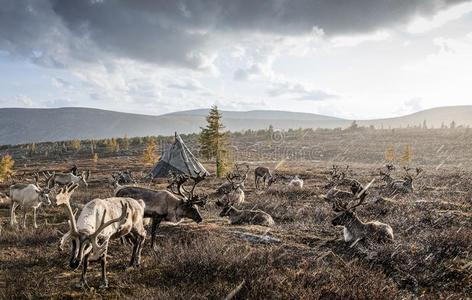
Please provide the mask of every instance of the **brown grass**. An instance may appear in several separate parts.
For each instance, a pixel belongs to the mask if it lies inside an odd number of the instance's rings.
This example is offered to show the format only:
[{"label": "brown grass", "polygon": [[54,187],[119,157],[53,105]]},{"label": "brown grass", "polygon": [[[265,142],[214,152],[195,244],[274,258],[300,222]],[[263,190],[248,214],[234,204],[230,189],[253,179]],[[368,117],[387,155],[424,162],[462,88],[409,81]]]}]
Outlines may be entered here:
[{"label": "brown grass", "polygon": [[[392,225],[396,243],[384,245],[359,244],[351,248],[341,240],[341,229],[333,227],[330,222],[334,215],[330,205],[320,198],[326,172],[326,164],[310,164],[310,168],[292,163],[287,168],[287,175],[302,174],[306,187],[300,191],[289,190],[279,183],[269,190],[261,193],[253,190],[251,175],[247,185],[247,202],[241,207],[261,209],[271,214],[277,224],[267,232],[282,242],[271,244],[258,244],[247,241],[234,232],[264,234],[268,229],[257,226],[229,226],[227,221],[218,217],[219,210],[212,204],[202,211],[205,221],[201,226],[188,221],[178,226],[163,225],[159,230],[158,253],[154,253],[146,242],[140,269],[125,271],[132,249],[115,241],[110,246],[109,273],[110,289],[74,290],[73,285],[79,280],[80,271],[72,272],[68,266],[68,252],[60,253],[56,247],[60,236],[57,231],[67,231],[63,209],[52,207],[39,209],[39,229],[10,229],[9,224],[8,207],[0,208],[0,298],[101,298],[222,299],[242,283],[241,289],[236,294],[236,299],[332,299],[445,298],[460,299],[472,294],[472,264],[471,179],[469,173],[461,173],[456,170],[436,170],[429,168],[425,171],[426,177],[418,179],[416,194],[397,197],[391,201],[366,204],[357,211],[362,220],[378,220]],[[127,169],[133,166],[136,159],[130,156],[129,160],[100,159],[93,172],[89,189],[79,189],[72,199],[73,203],[84,203],[95,197],[108,197],[113,193],[107,183],[111,168]],[[369,182],[376,170],[374,165],[355,165],[355,176],[363,182]],[[93,262],[89,268],[89,285],[95,288],[99,283],[99,264]],[[203,184],[205,190],[210,191],[223,181],[213,178]],[[31,171],[38,168],[47,168],[49,162],[41,162],[24,168]],[[78,160],[79,167],[94,167],[90,160]],[[370,199],[380,192],[377,184],[370,192]],[[66,168],[66,164],[56,164],[57,168]]]}]

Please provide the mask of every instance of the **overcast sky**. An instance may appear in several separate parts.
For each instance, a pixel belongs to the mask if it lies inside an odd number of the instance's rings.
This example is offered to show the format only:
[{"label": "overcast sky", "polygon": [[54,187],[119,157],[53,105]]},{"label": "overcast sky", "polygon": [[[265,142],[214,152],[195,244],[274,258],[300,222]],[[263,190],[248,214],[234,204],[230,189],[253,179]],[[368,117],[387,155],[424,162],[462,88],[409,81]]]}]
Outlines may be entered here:
[{"label": "overcast sky", "polygon": [[424,0],[299,0],[257,0],[108,1],[92,0],[0,0],[0,107],[50,107],[83,106],[138,113],[154,114],[208,107],[214,103],[227,110],[274,109],[317,113],[359,119],[397,116],[436,106],[472,104],[472,1]]}]

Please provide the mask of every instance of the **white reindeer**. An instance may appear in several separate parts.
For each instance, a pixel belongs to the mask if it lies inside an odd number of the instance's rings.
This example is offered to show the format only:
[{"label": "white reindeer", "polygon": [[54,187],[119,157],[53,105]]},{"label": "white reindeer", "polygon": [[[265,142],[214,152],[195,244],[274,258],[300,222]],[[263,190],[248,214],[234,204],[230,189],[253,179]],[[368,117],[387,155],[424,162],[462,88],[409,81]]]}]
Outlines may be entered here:
[{"label": "white reindeer", "polygon": [[116,197],[104,199],[96,199],[92,200],[85,205],[76,221],[75,216],[70,205],[70,197],[78,185],[74,184],[62,188],[60,192],[56,197],[57,205],[63,205],[67,208],[67,212],[69,219],[70,231],[64,235],[61,239],[59,248],[62,249],[66,242],[72,240],[71,255],[69,264],[71,268],[76,269],[83,263],[83,269],[79,287],[87,287],[86,274],[89,261],[101,260],[102,282],[100,288],[108,287],[108,282],[106,276],[106,262],[109,240],[124,237],[133,244],[133,250],[131,260],[128,266],[139,267],[142,247],[144,243],[146,233],[143,224],[144,209],[145,205],[142,200],[135,200],[131,198],[122,198]]},{"label": "white reindeer", "polygon": [[291,188],[302,189],[303,187],[304,182],[303,179],[299,178],[299,176],[297,175],[290,181],[288,186]]},{"label": "white reindeer", "polygon": [[38,228],[37,223],[37,210],[43,203],[50,206],[51,202],[48,194],[50,190],[41,188],[36,184],[15,184],[10,187],[9,196],[11,200],[10,217],[10,223],[12,227],[15,226],[16,222],[15,211],[17,207],[21,207],[23,210],[23,227],[26,228],[26,223],[27,211],[31,209],[33,210],[33,224],[34,228]]},{"label": "white reindeer", "polygon": [[[51,184],[54,185],[58,184],[56,185],[64,186],[70,184],[78,184],[82,186],[88,187],[88,183],[87,182],[90,176],[90,170],[88,171],[83,171],[80,176],[79,174],[78,176],[72,173],[55,173],[53,172],[51,176],[52,177]],[[48,185],[49,188],[51,188],[51,185]]]}]

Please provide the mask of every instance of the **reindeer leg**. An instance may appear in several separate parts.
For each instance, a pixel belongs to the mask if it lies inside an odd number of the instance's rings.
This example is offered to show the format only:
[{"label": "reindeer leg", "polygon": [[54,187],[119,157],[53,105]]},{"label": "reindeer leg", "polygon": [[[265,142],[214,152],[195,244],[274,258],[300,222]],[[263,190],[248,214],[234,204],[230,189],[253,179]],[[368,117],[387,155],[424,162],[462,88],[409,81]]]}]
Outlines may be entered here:
[{"label": "reindeer leg", "polygon": [[81,276],[81,280],[80,281],[76,286],[78,288],[89,288],[88,284],[86,280],[86,276],[88,265],[89,254],[88,254],[84,257],[83,264],[83,268]]},{"label": "reindeer leg", "polygon": [[158,228],[162,219],[159,217],[154,217],[152,222],[151,239],[151,248],[155,251],[157,251],[157,247],[155,245],[155,239],[157,231]]},{"label": "reindeer leg", "polygon": [[10,213],[11,217],[10,224],[12,227],[16,224],[15,211],[18,205],[17,203],[12,201],[12,203]]},{"label": "reindeer leg", "polygon": [[127,237],[128,237],[128,240],[130,240],[133,247],[132,252],[131,259],[128,266],[129,268],[135,266],[136,255],[137,245],[138,245],[137,240],[134,234],[135,233],[130,232]]},{"label": "reindeer leg", "polygon": [[99,287],[100,288],[108,288],[108,281],[106,277],[106,257],[107,253],[105,252],[101,258],[100,258],[102,278],[102,282]]},{"label": "reindeer leg", "polygon": [[357,243],[363,239],[364,238],[359,238],[357,239],[351,244],[349,248],[350,248],[354,247]]},{"label": "reindeer leg", "polygon": [[37,208],[33,208],[33,225],[36,230],[38,228],[36,220],[37,220]]},{"label": "reindeer leg", "polygon": [[27,215],[27,211],[26,207],[23,207],[23,228],[27,229],[26,228],[26,223]]},{"label": "reindeer leg", "polygon": [[136,266],[138,266],[140,265],[141,255],[142,250],[145,240],[145,232],[142,234],[138,235],[137,240],[138,248],[137,246],[136,255]]}]

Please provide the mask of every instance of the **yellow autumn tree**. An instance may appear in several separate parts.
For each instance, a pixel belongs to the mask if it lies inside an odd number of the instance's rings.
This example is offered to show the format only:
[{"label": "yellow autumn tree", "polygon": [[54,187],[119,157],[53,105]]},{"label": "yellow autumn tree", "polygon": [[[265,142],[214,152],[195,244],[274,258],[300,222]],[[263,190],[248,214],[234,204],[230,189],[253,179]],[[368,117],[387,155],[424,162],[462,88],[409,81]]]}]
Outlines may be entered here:
[{"label": "yellow autumn tree", "polygon": [[124,147],[121,147],[125,150],[129,150],[129,143],[130,145],[129,139],[127,135],[125,135],[122,141],[122,146]]},{"label": "yellow autumn tree", "polygon": [[143,163],[148,165],[153,164],[156,162],[157,158],[156,152],[157,148],[157,144],[155,138],[153,137],[149,137],[147,143],[147,145],[143,153],[142,159]]},{"label": "yellow autumn tree", "polygon": [[392,144],[388,146],[385,151],[385,158],[386,162],[390,162],[391,163],[395,161],[396,157],[394,146]]},{"label": "yellow autumn tree", "polygon": [[4,155],[0,161],[0,182],[2,182],[6,179],[11,175],[13,174],[13,167],[15,162],[10,155],[6,154],[7,155]]},{"label": "yellow autumn tree", "polygon": [[96,165],[98,161],[99,158],[97,153],[94,153],[92,156],[92,160],[94,165]]},{"label": "yellow autumn tree", "polygon": [[80,150],[81,146],[81,141],[77,139],[75,139],[71,141],[71,148],[76,152],[78,152]]},{"label": "yellow autumn tree", "polygon": [[413,154],[412,148],[410,144],[406,144],[405,147],[404,151],[400,158],[400,162],[402,166],[408,166],[412,160]]}]

